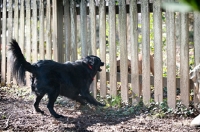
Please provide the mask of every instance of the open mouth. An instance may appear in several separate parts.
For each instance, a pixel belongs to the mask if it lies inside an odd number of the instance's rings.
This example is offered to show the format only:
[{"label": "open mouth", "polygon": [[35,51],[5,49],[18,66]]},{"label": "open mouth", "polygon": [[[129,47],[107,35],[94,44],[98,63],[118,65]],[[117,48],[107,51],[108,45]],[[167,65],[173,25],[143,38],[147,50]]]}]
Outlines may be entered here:
[{"label": "open mouth", "polygon": [[[103,63],[102,61],[100,66],[104,66],[104,61]],[[98,71],[102,71],[103,70],[99,67]]]}]

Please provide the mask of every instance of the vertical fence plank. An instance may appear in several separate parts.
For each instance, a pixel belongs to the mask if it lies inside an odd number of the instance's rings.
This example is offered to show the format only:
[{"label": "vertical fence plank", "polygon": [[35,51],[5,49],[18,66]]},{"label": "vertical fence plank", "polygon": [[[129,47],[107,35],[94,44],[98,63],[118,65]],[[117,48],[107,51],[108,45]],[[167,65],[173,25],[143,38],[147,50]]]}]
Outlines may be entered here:
[{"label": "vertical fence plank", "polygon": [[[8,29],[7,44],[10,42],[13,36],[13,1],[11,0],[9,1],[8,14],[8,20],[7,25]],[[7,84],[10,84],[11,82],[11,68],[10,63],[8,59],[9,59],[9,52],[7,52],[7,58],[8,56],[7,61]]]},{"label": "vertical fence plank", "polygon": [[154,90],[155,88],[154,98],[156,102],[162,102],[163,100],[163,70],[162,66],[163,62],[162,53],[162,19],[161,4],[161,0],[155,0],[153,5],[154,5],[153,9],[154,29],[154,47],[155,45],[154,52],[154,69],[156,69],[156,72],[154,74]]},{"label": "vertical fence plank", "polygon": [[[194,45],[195,49],[194,47],[195,51],[194,50],[195,54],[195,64],[196,66],[200,64],[200,53],[199,55],[200,51],[200,43],[199,45],[200,39],[200,34],[199,36],[200,32],[200,13],[198,12],[194,12]],[[197,97],[197,93],[195,93],[194,98],[194,103],[198,103],[199,101]]]},{"label": "vertical fence plank", "polygon": [[174,25],[175,19],[174,12],[170,12],[169,10],[166,10],[166,20],[167,38],[167,71],[167,90],[168,106],[172,108],[175,108],[176,104],[176,54],[175,33],[175,23]]},{"label": "vertical fence plank", "polygon": [[[25,44],[26,48],[25,52],[26,56],[26,60],[29,62],[31,62],[31,32],[32,34],[31,29],[31,9],[30,0],[26,0],[26,34],[25,32],[26,36],[26,46]],[[30,75],[28,72],[26,75],[27,80],[26,78],[26,85],[30,85],[30,78],[29,80]]]},{"label": "vertical fence plank", "polygon": [[182,103],[186,106],[189,106],[189,73],[188,75],[189,71],[189,50],[188,46],[189,42],[188,31],[189,33],[188,20],[188,14],[186,13],[181,13],[181,53],[180,55],[181,59],[180,76],[180,81],[181,95],[181,99]]},{"label": "vertical fence plank", "polygon": [[30,0],[26,0],[26,59],[29,63],[31,60],[31,13]]},{"label": "vertical fence plank", "polygon": [[64,35],[65,39],[65,61],[69,61],[70,60],[71,50],[70,51],[71,47],[71,36],[70,38],[71,34],[71,22],[70,18],[71,20],[70,15],[70,2],[67,0],[65,0],[64,3],[64,30],[65,28],[64,32],[65,31]]},{"label": "vertical fence plank", "polygon": [[46,58],[48,59],[52,59],[52,39],[51,24],[51,2],[50,1],[52,0],[47,0],[47,3],[46,10],[47,8],[46,13],[46,35],[47,33],[46,38]]},{"label": "vertical fence plank", "polygon": [[6,16],[6,9],[7,11],[6,7],[7,3],[6,1],[8,0],[3,0],[3,5],[2,9],[3,7],[2,12],[3,12],[2,15],[2,48],[1,46],[2,50],[1,67],[1,84],[4,85],[5,85],[6,81],[6,42],[7,44],[6,39],[6,25],[7,21]]},{"label": "vertical fence plank", "polygon": [[44,1],[42,0],[40,0],[39,9],[39,24],[40,24],[39,28],[40,26],[39,31],[39,56],[40,58],[38,59],[44,60],[45,58],[45,54],[44,50],[45,52],[44,47],[45,47],[44,44]]},{"label": "vertical fence plank", "polygon": [[18,43],[18,39],[19,35],[18,37],[19,33],[18,30],[19,32],[19,27],[18,22],[19,24],[19,18],[18,20],[19,16],[19,13],[18,15],[19,10],[18,5],[18,3],[19,5],[18,0],[15,0],[15,4],[14,8],[15,6],[14,11],[14,37]]},{"label": "vertical fence plank", "polygon": [[63,5],[62,1],[58,0],[57,2],[57,0],[53,0],[53,56],[54,60],[59,62],[63,62],[64,55],[63,54],[63,8],[62,4]]},{"label": "vertical fence plank", "polygon": [[116,35],[115,37],[116,29],[116,21],[115,4],[115,0],[109,0],[109,55],[110,71],[110,88],[111,92],[110,92],[113,97],[117,96],[117,75],[116,58]]},{"label": "vertical fence plank", "polygon": [[[90,17],[90,32],[91,30],[90,36],[91,34],[90,38],[91,40],[90,43],[91,41],[90,47],[91,45],[91,50],[93,55],[96,55],[96,5],[94,0],[90,0],[89,5],[89,9],[90,13],[89,11]],[[97,78],[95,77],[92,83],[90,89],[91,87],[92,92],[94,97],[96,97],[97,93]]]},{"label": "vertical fence plank", "polygon": [[127,56],[127,41],[126,37],[127,33],[127,27],[125,26],[127,26],[126,22],[127,24],[126,9],[126,1],[122,0],[120,0],[119,3],[119,26],[120,34],[119,32],[120,36],[119,38],[120,44],[120,70],[121,76],[120,74],[121,86],[121,93],[122,101],[126,103],[128,102],[128,72],[127,67],[128,69]]},{"label": "vertical fence plank", "polygon": [[106,17],[105,2],[104,0],[100,0],[99,7],[99,12],[100,10],[99,15],[100,23],[99,28],[100,32],[99,30],[99,37],[100,53],[100,57],[101,59],[105,64],[102,68],[102,71],[100,73],[100,87],[102,92],[100,94],[101,96],[105,96],[106,94],[107,89],[106,85]]},{"label": "vertical fence plank", "polygon": [[141,2],[141,6],[142,22],[142,84],[143,98],[143,102],[145,103],[149,103],[150,101],[150,34],[150,28],[149,11],[149,2],[148,0],[144,0]]},{"label": "vertical fence plank", "polygon": [[[19,8],[18,3],[19,5],[18,0],[15,0],[14,7],[14,33],[13,38],[16,39],[17,42],[20,42],[18,41],[19,39]],[[17,84],[15,79],[13,77],[13,84]]]},{"label": "vertical fence plank", "polygon": [[138,22],[137,5],[137,0],[131,0],[130,3],[130,28],[131,48],[131,69],[135,69],[131,71],[131,85],[133,93],[133,97],[132,100],[133,104],[134,104],[138,103],[140,99],[139,94],[139,78],[138,61]]},{"label": "vertical fence plank", "polygon": [[25,32],[25,23],[24,18],[25,20],[25,16],[24,12],[25,14],[24,9],[24,0],[21,0],[20,3],[20,28],[19,41],[22,53],[24,53],[24,46],[25,48],[24,44],[25,34],[24,36]]},{"label": "vertical fence plank", "polygon": [[87,13],[86,8],[87,4],[86,0],[81,0],[80,7],[80,18],[81,24],[80,28],[81,36],[81,56],[84,57],[88,55],[88,51],[87,38]]},{"label": "vertical fence plank", "polygon": [[77,59],[77,21],[76,16],[77,18],[76,7],[76,2],[75,0],[71,0],[70,3],[70,8],[71,24],[71,49],[72,51],[71,56],[71,60],[74,61]]},{"label": "vertical fence plank", "polygon": [[31,1],[33,2],[32,13],[32,30],[31,28],[32,32],[32,53],[31,58],[32,56],[32,62],[36,62],[38,59],[38,55],[37,40],[38,40],[37,37],[37,1]]}]

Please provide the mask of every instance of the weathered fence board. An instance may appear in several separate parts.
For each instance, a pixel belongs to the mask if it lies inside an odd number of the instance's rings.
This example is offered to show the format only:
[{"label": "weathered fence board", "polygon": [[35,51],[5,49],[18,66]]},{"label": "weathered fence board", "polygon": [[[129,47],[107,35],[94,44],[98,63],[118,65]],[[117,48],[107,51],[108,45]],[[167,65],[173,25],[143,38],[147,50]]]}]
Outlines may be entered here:
[{"label": "weathered fence board", "polygon": [[2,6],[3,10],[2,8],[3,13],[1,14],[3,14],[2,17],[2,43],[1,47],[2,49],[1,64],[1,83],[4,84],[6,83],[6,72],[7,74],[6,69],[6,42],[7,44],[6,37],[6,27],[7,29],[6,22],[7,24],[6,9],[7,11],[6,6],[7,2],[6,1],[8,0],[3,0],[3,8]]},{"label": "weathered fence board", "polygon": [[131,44],[131,69],[135,69],[133,70],[131,70],[131,85],[133,93],[133,104],[137,104],[140,100],[139,94],[140,92],[139,86],[140,88],[139,82],[139,78],[138,61],[138,22],[137,5],[137,0],[131,0],[130,3],[130,22],[131,30],[130,28]]},{"label": "weathered fence board", "polygon": [[102,71],[100,73],[100,87],[101,91],[104,91],[100,93],[100,95],[105,97],[107,92],[107,86],[105,82],[107,81],[106,78],[106,16],[105,12],[106,12],[105,8],[105,4],[106,4],[104,0],[100,0],[99,9],[100,9],[99,16],[100,21],[99,24],[99,37],[100,53],[100,57],[105,64],[102,68]]},{"label": "weathered fence board", "polygon": [[[90,43],[89,47],[91,47],[91,54],[95,55],[97,54],[96,47],[96,10],[95,6],[96,8],[95,2],[94,0],[90,0],[89,4],[90,6],[89,10],[90,8]],[[91,88],[93,94],[96,98],[97,92],[97,85],[96,81],[97,83],[97,78],[95,77],[92,83],[90,88]]]},{"label": "weathered fence board", "polygon": [[116,30],[116,22],[115,5],[115,0],[110,0],[109,3],[109,19],[108,17],[109,25],[109,56],[110,72],[110,78],[113,78],[110,81],[110,92],[113,97],[115,97],[117,94],[117,75],[116,70],[117,72],[116,61],[116,38],[115,34]]},{"label": "weathered fence board", "polygon": [[32,28],[31,30],[32,32],[32,51],[31,49],[32,53],[32,57],[31,55],[32,61],[32,62],[36,62],[38,59],[38,52],[37,41],[38,41],[37,37],[38,39],[37,34],[37,1],[31,1],[33,2],[33,6],[32,13],[33,14],[32,17],[32,22],[31,20],[32,26],[31,24]]},{"label": "weathered fence board", "polygon": [[80,16],[80,24],[81,40],[81,56],[83,57],[88,55],[88,51],[87,38],[87,14],[86,7],[87,5],[86,0],[82,0],[80,4],[80,13],[81,11]]},{"label": "weathered fence board", "polygon": [[180,56],[181,58],[180,77],[180,81],[181,95],[181,99],[182,103],[186,106],[189,106],[189,73],[188,75],[189,71],[189,35],[188,18],[188,14],[186,13],[181,13],[181,49],[180,54],[181,52]]},{"label": "weathered fence board", "polygon": [[25,1],[23,0],[21,0],[20,3],[20,26],[19,33],[20,31],[19,36],[19,44],[23,54],[24,52],[25,54],[24,48],[25,50],[24,46],[25,48],[25,25],[24,27],[25,23],[25,10],[24,12],[25,4],[24,6]]},{"label": "weathered fence board", "polygon": [[53,59],[56,61],[61,62],[65,61],[62,59],[64,58],[63,49],[64,48],[63,45],[63,14],[62,1],[58,0],[52,0],[53,2],[53,30],[52,34],[53,42]]},{"label": "weathered fence board", "polygon": [[40,26],[39,31],[39,59],[41,60],[45,59],[45,51],[44,47],[45,49],[44,40],[44,0],[40,0],[39,3],[40,1],[39,6],[39,26],[40,24],[39,28]]},{"label": "weathered fence board", "polygon": [[19,24],[19,18],[18,20],[19,16],[19,10],[18,3],[19,5],[18,0],[15,0],[14,7],[15,7],[14,10],[14,38],[18,41],[19,34],[18,30],[19,32],[19,27],[18,22]]},{"label": "weathered fence board", "polygon": [[70,11],[70,2],[67,0],[65,0],[64,3],[64,36],[65,42],[64,40],[65,44],[65,53],[64,51],[65,55],[65,61],[69,61],[70,59],[71,49],[70,51],[71,47],[71,36],[70,38],[71,34],[71,26]]},{"label": "weathered fence board", "polygon": [[149,7],[148,0],[143,0],[141,3],[141,8],[142,20],[141,24],[142,22],[142,80],[143,102],[146,103],[150,102],[150,34],[150,26],[149,21],[150,23],[149,16]]},{"label": "weathered fence board", "polygon": [[[10,6],[8,8],[8,20],[7,25],[8,31],[7,42],[8,44],[11,40],[13,36],[13,25],[14,27],[13,22],[13,16],[12,18],[13,14],[13,8],[14,7]],[[7,77],[6,75],[7,79],[7,84],[10,84],[11,82],[11,69],[9,60],[7,60]],[[12,5],[13,3],[13,1],[11,1],[13,0],[9,1],[9,5]],[[9,56],[9,52],[7,52],[7,56]]]},{"label": "weathered fence board", "polygon": [[[200,62],[200,53],[199,55],[200,51],[200,43],[199,45],[200,39],[200,35],[199,37],[200,33],[200,13],[198,12],[194,12],[194,48],[195,46],[194,50],[195,48],[194,52],[195,56],[194,54],[195,58],[195,65],[198,65]],[[199,102],[198,98],[197,97],[196,93],[195,92],[194,101],[195,103]]]},{"label": "weathered fence board", "polygon": [[[26,6],[26,41],[25,45],[26,47],[25,51],[26,59],[28,62],[31,62],[31,46],[32,48],[31,39],[31,9],[30,0],[26,0],[25,2],[26,4],[25,8]],[[26,84],[29,85],[30,85],[30,80],[28,79],[30,76],[30,75],[28,72],[26,75],[27,80],[26,78]]]},{"label": "weathered fence board", "polygon": [[167,93],[168,103],[169,107],[174,108],[175,108],[176,102],[176,52],[175,35],[175,19],[174,12],[168,11],[167,9],[166,14],[166,21],[167,39],[167,72]]},{"label": "weathered fence board", "polygon": [[162,69],[163,63],[162,46],[162,18],[161,5],[161,0],[155,0],[154,3],[153,13],[154,25],[154,48],[154,69],[156,69],[156,72],[154,74],[154,90],[155,88],[154,98],[156,102],[162,102],[163,100],[163,68]]},{"label": "weathered fence board", "polygon": [[31,11],[30,7],[31,9],[30,4],[30,0],[26,0],[25,3],[26,1],[26,52],[25,50],[26,54],[26,60],[29,62],[31,62]]},{"label": "weathered fence board", "polygon": [[127,28],[126,6],[126,1],[122,0],[120,0],[119,3],[119,29],[120,35],[119,39],[120,47],[120,64],[121,80],[121,93],[122,101],[126,103],[128,102],[128,72],[127,67],[128,69],[127,54],[127,41],[126,37],[127,33],[127,29],[126,26]]},{"label": "weathered fence board", "polygon": [[51,5],[50,1],[52,0],[47,0],[47,4],[46,9],[47,7],[46,16],[46,59],[52,59],[52,36],[51,27],[52,23],[51,22]]},{"label": "weathered fence board", "polygon": [[74,61],[77,59],[77,20],[76,7],[75,0],[71,0],[70,3],[70,8],[71,24],[71,51],[72,49],[71,56],[71,60]]}]

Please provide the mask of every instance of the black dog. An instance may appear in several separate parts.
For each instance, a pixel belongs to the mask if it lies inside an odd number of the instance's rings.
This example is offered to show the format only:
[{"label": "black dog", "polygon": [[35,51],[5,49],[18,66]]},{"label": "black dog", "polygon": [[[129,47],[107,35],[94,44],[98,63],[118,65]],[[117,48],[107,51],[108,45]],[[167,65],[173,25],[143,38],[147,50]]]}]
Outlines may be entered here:
[{"label": "black dog", "polygon": [[87,104],[85,101],[96,106],[106,106],[98,102],[90,95],[89,90],[90,84],[92,83],[93,79],[97,72],[98,71],[102,71],[100,67],[104,65],[104,61],[102,63],[99,57],[91,55],[84,58],[80,60],[73,62],[67,62],[63,64],[50,60],[41,60],[36,63],[32,64],[26,61],[17,42],[13,39],[10,43],[10,50],[12,54],[11,58],[12,72],[13,75],[16,79],[19,84],[25,84],[25,71],[32,73],[31,83],[31,89],[35,92],[36,98],[34,105],[36,111],[43,113],[43,111],[39,109],[39,104],[44,95],[47,94],[49,99],[47,106],[51,114],[56,118],[62,117],[62,115],[57,114],[53,109],[55,101],[59,95],[65,96],[79,102],[83,105]]}]

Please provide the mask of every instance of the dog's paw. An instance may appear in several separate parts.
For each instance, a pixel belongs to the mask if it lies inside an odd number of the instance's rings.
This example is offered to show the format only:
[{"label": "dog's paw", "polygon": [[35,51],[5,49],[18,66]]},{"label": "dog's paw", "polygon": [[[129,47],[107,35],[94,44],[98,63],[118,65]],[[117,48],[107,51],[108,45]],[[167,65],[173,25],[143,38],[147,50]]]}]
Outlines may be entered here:
[{"label": "dog's paw", "polygon": [[103,107],[107,105],[100,103],[98,105]]},{"label": "dog's paw", "polygon": [[54,118],[64,118],[64,116],[62,115],[57,114],[52,116],[56,117]]},{"label": "dog's paw", "polygon": [[43,112],[42,110],[38,108],[34,110],[39,113],[44,114],[44,110]]}]

